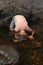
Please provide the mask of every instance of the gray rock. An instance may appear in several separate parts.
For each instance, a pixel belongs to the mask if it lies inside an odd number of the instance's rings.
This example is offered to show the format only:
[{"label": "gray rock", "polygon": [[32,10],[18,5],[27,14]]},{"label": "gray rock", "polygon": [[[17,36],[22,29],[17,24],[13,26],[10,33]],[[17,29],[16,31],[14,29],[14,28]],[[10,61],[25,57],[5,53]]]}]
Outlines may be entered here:
[{"label": "gray rock", "polygon": [[19,13],[24,15],[28,17],[28,12],[29,14],[32,9],[32,13],[36,16],[34,17],[43,19],[43,0],[0,0],[0,15],[2,15],[3,17],[3,15],[8,17],[9,16],[14,16],[14,15]]}]

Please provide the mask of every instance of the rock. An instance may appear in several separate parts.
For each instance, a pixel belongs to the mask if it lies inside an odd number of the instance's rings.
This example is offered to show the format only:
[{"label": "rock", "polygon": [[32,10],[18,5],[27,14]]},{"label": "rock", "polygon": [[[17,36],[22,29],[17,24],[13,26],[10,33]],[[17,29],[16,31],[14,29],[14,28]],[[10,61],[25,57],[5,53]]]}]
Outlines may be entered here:
[{"label": "rock", "polygon": [[[2,16],[6,18],[7,17],[12,16],[12,17],[16,14],[22,14],[26,17],[28,18],[29,14],[29,12],[30,14],[32,10],[32,12],[35,16],[35,18],[38,18],[43,19],[43,0],[0,0],[0,17],[2,17]],[[3,20],[6,22],[8,21]],[[8,20],[8,19],[7,18],[7,20]]]},{"label": "rock", "polygon": [[[19,13],[26,12],[23,14],[28,13],[32,10],[32,12],[37,16],[35,17],[40,17],[43,15],[40,13],[43,13],[43,0],[21,0],[23,1],[19,0],[21,1],[17,0],[0,0],[0,10],[3,10],[3,13],[1,14],[7,14],[7,16],[10,15],[14,15],[15,13]],[[38,13],[38,16],[37,15]],[[41,16],[40,16],[40,15],[41,15]]]}]

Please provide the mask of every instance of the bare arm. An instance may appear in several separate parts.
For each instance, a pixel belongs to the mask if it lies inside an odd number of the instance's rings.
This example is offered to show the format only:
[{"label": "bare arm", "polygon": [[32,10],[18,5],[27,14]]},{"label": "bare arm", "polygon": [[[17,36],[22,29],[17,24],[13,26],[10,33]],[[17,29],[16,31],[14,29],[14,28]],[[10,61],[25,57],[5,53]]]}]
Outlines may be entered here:
[{"label": "bare arm", "polygon": [[28,37],[28,38],[33,39],[34,39],[33,34],[34,36],[35,30],[31,29],[28,25],[26,29],[28,32],[32,32],[33,33],[29,36]]},{"label": "bare arm", "polygon": [[[26,29],[25,30],[29,32],[35,32],[36,31],[32,29],[27,25]],[[33,35],[35,33],[31,34]]]}]

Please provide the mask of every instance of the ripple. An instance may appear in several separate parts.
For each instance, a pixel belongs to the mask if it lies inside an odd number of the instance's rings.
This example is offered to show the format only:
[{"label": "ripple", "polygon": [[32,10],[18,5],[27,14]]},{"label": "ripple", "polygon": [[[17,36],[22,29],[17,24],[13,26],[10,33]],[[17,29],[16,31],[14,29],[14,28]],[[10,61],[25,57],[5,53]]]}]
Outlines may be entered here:
[{"label": "ripple", "polygon": [[17,51],[17,50],[10,46],[4,45],[0,45],[0,65],[3,64],[3,65],[8,64],[14,63],[15,64],[19,59],[19,55]]}]

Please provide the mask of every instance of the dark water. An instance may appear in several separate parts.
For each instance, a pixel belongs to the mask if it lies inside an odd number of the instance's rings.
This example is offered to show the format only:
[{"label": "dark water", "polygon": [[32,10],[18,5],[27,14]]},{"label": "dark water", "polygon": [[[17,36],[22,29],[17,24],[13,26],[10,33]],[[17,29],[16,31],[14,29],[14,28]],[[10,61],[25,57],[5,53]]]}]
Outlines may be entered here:
[{"label": "dark water", "polygon": [[[36,32],[34,36],[34,40],[29,40],[31,39],[24,41],[23,41],[16,43],[12,41],[12,37],[13,36],[9,35],[9,31],[5,28],[5,26],[0,27],[0,48],[1,46],[1,45],[5,46],[4,45],[12,47],[18,51],[19,55],[19,59],[17,63],[15,64],[20,65],[43,65],[43,20],[39,20],[37,21],[38,23],[32,26],[31,27],[36,30]],[[10,48],[10,50],[12,54],[12,50]],[[1,55],[0,58],[1,60]],[[2,49],[0,49],[0,50],[1,50]],[[6,51],[7,51],[7,50],[6,49]],[[15,51],[15,53],[16,53],[16,52]],[[3,56],[2,57],[3,59]],[[16,60],[16,59],[15,58],[15,60]]]}]

